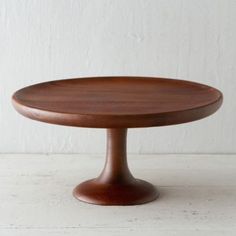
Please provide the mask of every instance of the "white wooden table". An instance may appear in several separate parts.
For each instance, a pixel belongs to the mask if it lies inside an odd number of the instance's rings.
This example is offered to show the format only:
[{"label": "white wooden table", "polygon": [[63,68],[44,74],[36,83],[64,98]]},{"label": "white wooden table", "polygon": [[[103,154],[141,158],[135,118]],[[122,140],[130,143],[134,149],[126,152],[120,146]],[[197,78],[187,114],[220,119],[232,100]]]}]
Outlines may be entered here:
[{"label": "white wooden table", "polygon": [[68,155],[21,155],[0,155],[0,236],[22,236],[29,235],[36,236],[53,235],[62,236],[89,235],[104,236],[133,235],[137,236],[146,235],[156,236],[171,235],[189,235],[193,236],[198,235],[214,236],[223,235],[236,235],[236,155],[177,155],[129,156],[130,167],[134,175],[158,185],[161,195],[159,199],[148,204],[136,206],[110,207],[91,205],[80,202],[72,197],[71,192],[75,184],[94,176],[94,172],[98,174],[103,165],[102,156]]}]

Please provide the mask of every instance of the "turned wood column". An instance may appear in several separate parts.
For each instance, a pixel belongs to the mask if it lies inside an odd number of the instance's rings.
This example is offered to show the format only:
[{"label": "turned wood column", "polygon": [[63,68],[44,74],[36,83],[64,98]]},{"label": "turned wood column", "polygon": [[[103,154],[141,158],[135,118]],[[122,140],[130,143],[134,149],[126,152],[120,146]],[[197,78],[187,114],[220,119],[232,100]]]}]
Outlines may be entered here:
[{"label": "turned wood column", "polygon": [[132,182],[134,179],[128,167],[126,151],[127,135],[127,129],[125,128],[114,128],[112,129],[107,129],[107,143],[106,160],[104,168],[101,174],[98,178],[97,180],[101,182],[101,183],[118,184],[123,184]]},{"label": "turned wood column", "polygon": [[154,200],[158,197],[158,193],[154,186],[147,182],[133,177],[128,167],[126,152],[127,134],[127,128],[107,128],[107,144],[106,159],[104,167],[101,173],[97,178],[91,179],[80,184],[74,189],[73,193],[76,198],[82,201],[94,204],[107,205],[129,205],[140,204]]}]

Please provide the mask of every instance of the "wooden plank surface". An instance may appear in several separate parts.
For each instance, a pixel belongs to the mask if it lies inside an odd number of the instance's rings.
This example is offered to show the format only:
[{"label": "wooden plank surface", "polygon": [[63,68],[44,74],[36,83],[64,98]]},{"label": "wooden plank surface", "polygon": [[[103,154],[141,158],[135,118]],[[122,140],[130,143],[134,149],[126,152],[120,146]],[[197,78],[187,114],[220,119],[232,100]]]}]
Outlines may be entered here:
[{"label": "wooden plank surface", "polygon": [[236,235],[236,229],[236,155],[149,155],[129,156],[130,168],[135,176],[149,181],[158,186],[161,196],[157,201],[145,205],[122,207],[105,207],[86,204],[78,201],[72,197],[71,192],[74,186],[84,180],[98,175],[104,163],[104,158],[100,156],[70,155],[20,155],[0,155],[0,236],[47,235],[115,235],[194,235]]}]

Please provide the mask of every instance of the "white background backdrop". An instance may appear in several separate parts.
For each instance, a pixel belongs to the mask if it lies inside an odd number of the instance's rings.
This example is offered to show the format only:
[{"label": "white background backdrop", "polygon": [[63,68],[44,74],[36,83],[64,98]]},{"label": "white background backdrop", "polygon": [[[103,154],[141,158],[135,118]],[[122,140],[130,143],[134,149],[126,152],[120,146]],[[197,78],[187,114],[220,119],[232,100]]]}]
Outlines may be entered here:
[{"label": "white background backdrop", "polygon": [[82,76],[111,75],[123,75],[156,76],[177,78],[205,83],[219,88],[224,94],[224,103],[220,111],[208,118],[200,121],[176,126],[129,130],[129,151],[136,153],[232,153],[236,152],[236,44],[236,0],[230,0],[54,0],[0,0],[0,152],[5,153],[27,152],[42,153],[99,153],[105,151],[105,130],[63,127],[32,121],[21,116],[15,112],[11,105],[11,96],[14,91],[24,86],[43,81]]}]

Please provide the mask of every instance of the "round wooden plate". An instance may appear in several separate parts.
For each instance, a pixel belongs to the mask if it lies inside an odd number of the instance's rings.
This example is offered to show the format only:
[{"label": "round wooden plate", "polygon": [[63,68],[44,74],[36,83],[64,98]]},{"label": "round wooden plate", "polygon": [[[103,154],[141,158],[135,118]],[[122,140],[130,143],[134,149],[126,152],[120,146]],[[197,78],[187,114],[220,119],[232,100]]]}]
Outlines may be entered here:
[{"label": "round wooden plate", "polygon": [[73,79],[54,81],[38,84],[24,88],[16,92],[13,96],[13,102],[15,107],[20,113],[29,118],[49,123],[72,126],[100,128],[121,128],[144,127],[170,125],[188,122],[203,118],[215,112],[220,106],[222,102],[222,96],[221,92],[211,87],[197,83],[179,80],[158,78],[130,77],[97,77],[89,78]]}]

